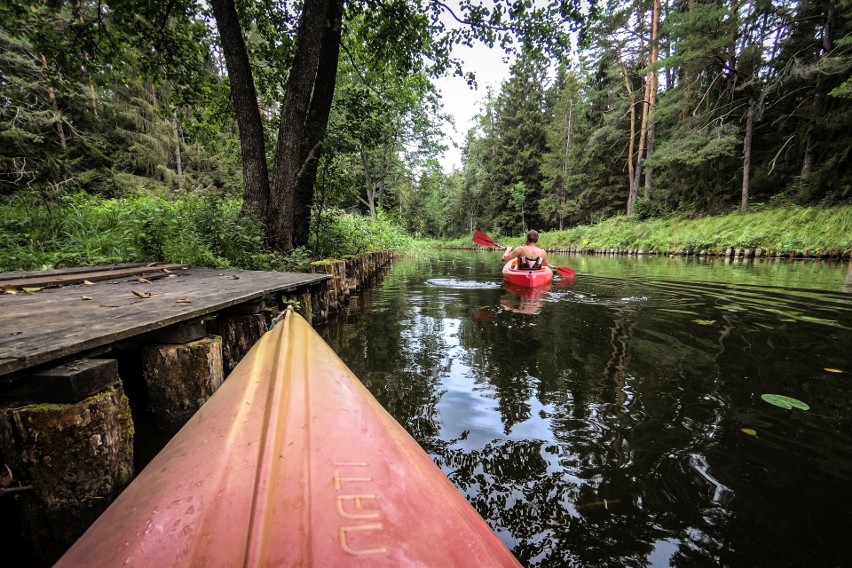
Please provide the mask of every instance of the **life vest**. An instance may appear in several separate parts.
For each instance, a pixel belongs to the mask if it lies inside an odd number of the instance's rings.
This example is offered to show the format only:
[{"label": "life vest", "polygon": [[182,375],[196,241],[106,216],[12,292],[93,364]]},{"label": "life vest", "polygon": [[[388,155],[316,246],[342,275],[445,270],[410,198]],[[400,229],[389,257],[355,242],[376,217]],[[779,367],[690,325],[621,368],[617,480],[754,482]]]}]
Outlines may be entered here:
[{"label": "life vest", "polygon": [[518,257],[517,269],[522,270],[538,270],[542,268],[543,258],[541,257],[532,258],[522,257]]}]

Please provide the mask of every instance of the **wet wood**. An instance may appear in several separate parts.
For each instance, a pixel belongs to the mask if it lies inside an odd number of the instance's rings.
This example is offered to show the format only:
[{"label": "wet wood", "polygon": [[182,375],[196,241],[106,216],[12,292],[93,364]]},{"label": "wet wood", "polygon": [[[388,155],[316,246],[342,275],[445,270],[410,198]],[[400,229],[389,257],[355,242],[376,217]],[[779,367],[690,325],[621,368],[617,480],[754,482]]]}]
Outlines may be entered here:
[{"label": "wet wood", "polygon": [[258,313],[254,314],[242,315],[234,314],[219,318],[218,333],[222,340],[222,356],[225,378],[229,375],[251,348],[268,330],[266,319],[263,314]]},{"label": "wet wood", "polygon": [[318,274],[243,271],[188,268],[175,271],[165,278],[144,283],[135,276],[96,282],[91,286],[79,284],[47,289],[31,294],[0,295],[0,376],[79,354],[145,333],[188,321],[244,303],[257,301],[267,296],[320,284],[331,276]]},{"label": "wet wood", "polygon": [[85,281],[94,282],[124,278],[132,276],[142,276],[155,275],[160,278],[165,277],[171,272],[189,267],[184,264],[148,264],[150,265],[91,271],[73,271],[75,272],[16,278],[10,278],[4,275],[0,275],[0,289],[10,286],[19,289],[28,288],[51,287],[80,284]]},{"label": "wet wood", "polygon": [[[131,480],[133,475],[133,428],[129,404],[116,375],[113,385],[95,395],[75,404],[38,404],[5,409],[0,415],[0,452],[17,482],[32,489],[18,493],[22,537],[38,565],[48,566],[77,539]],[[15,553],[5,559],[5,565],[16,565]]]},{"label": "wet wood", "polygon": [[82,359],[66,364],[39,371],[33,375],[34,379],[26,384],[38,387],[38,392],[30,394],[30,398],[39,402],[60,403],[77,403],[104,390],[119,381],[117,361],[111,359]]},{"label": "wet wood", "polygon": [[[157,265],[65,269],[44,274],[22,273],[0,275],[0,280],[14,283],[15,288],[51,286],[35,293],[0,294],[0,403],[8,409],[0,415],[0,456],[5,455],[23,484],[14,488],[24,506],[13,514],[24,531],[23,540],[30,551],[48,566],[130,479],[134,456],[132,438],[141,432],[173,434],[207,400],[267,328],[268,322],[286,305],[293,305],[309,321],[321,321],[344,306],[350,291],[346,265],[354,263],[354,288],[391,259],[389,253],[370,253],[347,262],[335,261],[311,274],[185,268],[165,271]],[[80,360],[109,352],[121,362]],[[133,424],[124,388],[142,419]],[[77,457],[85,462],[78,470],[73,470]]]},{"label": "wet wood", "polygon": [[155,417],[159,427],[165,431],[176,432],[210,397],[221,385],[223,380],[222,347],[222,337],[212,336],[184,344],[163,344],[144,347],[142,360],[143,378],[147,387],[149,403],[148,411]]}]

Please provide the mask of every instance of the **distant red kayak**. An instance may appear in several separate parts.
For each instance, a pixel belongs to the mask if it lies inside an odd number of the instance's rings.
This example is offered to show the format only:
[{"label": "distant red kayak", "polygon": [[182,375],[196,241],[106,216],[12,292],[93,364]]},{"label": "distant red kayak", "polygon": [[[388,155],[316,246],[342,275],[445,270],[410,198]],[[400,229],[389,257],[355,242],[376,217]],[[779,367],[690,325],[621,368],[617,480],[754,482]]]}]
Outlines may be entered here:
[{"label": "distant red kayak", "polygon": [[546,267],[536,270],[519,270],[515,268],[517,260],[513,259],[504,265],[502,272],[504,279],[511,284],[522,287],[531,288],[542,286],[550,283],[553,277],[553,273],[551,269]]},{"label": "distant red kayak", "polygon": [[260,340],[215,394],[59,561],[57,567],[138,567],[377,566],[521,566],[507,548],[422,449],[384,409],[304,319],[293,312]]}]

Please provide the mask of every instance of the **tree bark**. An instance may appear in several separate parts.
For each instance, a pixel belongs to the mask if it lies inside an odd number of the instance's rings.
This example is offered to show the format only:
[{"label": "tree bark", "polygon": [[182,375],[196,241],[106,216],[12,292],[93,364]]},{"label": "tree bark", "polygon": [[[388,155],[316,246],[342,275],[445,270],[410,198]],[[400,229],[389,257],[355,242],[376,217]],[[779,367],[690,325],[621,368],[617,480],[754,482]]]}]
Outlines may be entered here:
[{"label": "tree bark", "polygon": [[[650,69],[647,77],[648,85],[647,93],[648,97],[647,145],[646,156],[646,160],[653,154],[655,142],[655,128],[653,117],[657,102],[658,77],[658,73],[656,69]],[[659,28],[661,13],[661,0],[654,0],[652,19],[649,65],[653,66],[657,62],[659,55]],[[649,199],[652,187],[652,168],[646,168],[645,177],[644,195],[645,199]]]},{"label": "tree bark", "polygon": [[44,54],[41,54],[41,64],[44,77],[48,92],[48,96],[54,117],[54,127],[59,145],[62,150],[67,150],[67,142],[64,130],[61,111],[58,106],[56,94],[55,90],[51,83],[48,73],[48,67],[47,60]]},{"label": "tree bark", "polygon": [[239,23],[234,0],[210,0],[219,33],[226,64],[240,137],[244,183],[242,212],[265,221],[270,192],[268,169],[266,160],[263,128],[250,63]]},{"label": "tree bark", "polygon": [[565,139],[564,155],[561,166],[562,174],[561,186],[557,194],[557,214],[560,231],[564,230],[564,223],[565,215],[564,208],[567,197],[567,189],[566,182],[568,174],[568,162],[571,149],[573,125],[573,99],[569,105],[564,125]]},{"label": "tree bark", "polygon": [[272,249],[289,254],[293,249],[294,212],[293,207],[301,169],[302,141],[306,126],[306,118],[318,70],[327,14],[332,0],[305,0],[298,27],[296,48],[285,91],[285,97],[282,107],[268,215],[268,229],[267,242]]},{"label": "tree bark", "polygon": [[[86,50],[82,50],[81,55],[81,71],[86,81],[92,105],[93,114],[96,119],[99,118],[97,104],[97,95],[96,90],[91,78],[88,68],[90,58],[89,54]],[[82,0],[77,0],[76,6],[79,24],[85,25],[84,13],[84,9]]]},{"label": "tree bark", "polygon": [[752,148],[752,142],[756,102],[753,93],[749,98],[749,103],[747,115],[746,129],[744,139],[743,164],[743,176],[741,200],[740,211],[743,213],[747,212],[750,186],[750,175]]},{"label": "tree bark", "polygon": [[[645,159],[650,155],[647,146],[649,139],[649,130],[654,109],[656,105],[656,85],[657,71],[650,68],[646,74],[642,106],[642,114],[636,163],[634,170],[634,177],[631,181],[632,192],[638,195],[638,191]],[[652,66],[656,63],[658,55],[658,37],[660,6],[660,0],[655,0],[652,8],[651,19],[651,36],[649,44],[649,56],[648,65]],[[646,184],[644,196],[648,197],[650,193],[650,187]],[[650,184],[650,178],[646,178],[646,182]]]},{"label": "tree bark", "polygon": [[293,245],[297,247],[309,244],[310,224],[318,164],[324,149],[323,140],[325,135],[335,90],[341,37],[344,0],[332,0],[329,6],[314,89],[308,114],[301,154],[302,173],[299,177],[294,203]]},{"label": "tree bark", "polygon": [[178,191],[182,191],[184,187],[181,147],[182,147],[182,139],[181,135],[180,124],[178,120],[177,111],[173,110],[172,118],[173,122],[173,130],[175,138],[175,146],[174,150],[175,158],[175,167],[178,187]]},{"label": "tree bark", "polygon": [[636,129],[636,102],[634,96],[634,92],[630,84],[628,72],[626,67],[621,59],[619,53],[619,62],[621,66],[625,87],[628,94],[630,107],[629,111],[630,117],[630,135],[628,147],[628,168],[629,188],[627,204],[627,215],[633,214],[633,207],[639,189],[634,185],[634,162],[633,154]]},{"label": "tree bark", "polygon": [[359,145],[359,148],[363,171],[364,169],[366,191],[365,192],[366,199],[359,197],[359,201],[368,207],[371,217],[371,221],[375,223],[376,219],[376,197],[377,191],[373,180],[372,171],[369,163],[369,159],[363,145]]}]

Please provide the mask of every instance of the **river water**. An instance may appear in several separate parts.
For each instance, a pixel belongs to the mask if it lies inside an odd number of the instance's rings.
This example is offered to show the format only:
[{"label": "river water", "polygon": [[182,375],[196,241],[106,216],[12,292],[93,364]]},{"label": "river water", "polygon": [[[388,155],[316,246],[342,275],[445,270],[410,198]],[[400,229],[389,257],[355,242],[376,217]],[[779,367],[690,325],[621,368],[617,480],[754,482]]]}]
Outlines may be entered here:
[{"label": "river water", "polygon": [[[392,415],[409,431],[526,566],[852,566],[852,277],[848,263],[768,261],[745,262],[657,257],[639,258],[553,255],[552,263],[577,269],[576,281],[533,291],[512,289],[501,283],[498,254],[449,251],[398,258],[378,286],[353,298],[347,313],[319,329],[328,342]],[[808,408],[782,408],[761,398],[769,394],[791,397]]]}]

